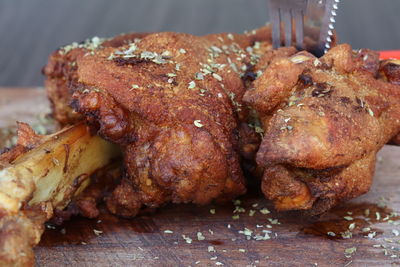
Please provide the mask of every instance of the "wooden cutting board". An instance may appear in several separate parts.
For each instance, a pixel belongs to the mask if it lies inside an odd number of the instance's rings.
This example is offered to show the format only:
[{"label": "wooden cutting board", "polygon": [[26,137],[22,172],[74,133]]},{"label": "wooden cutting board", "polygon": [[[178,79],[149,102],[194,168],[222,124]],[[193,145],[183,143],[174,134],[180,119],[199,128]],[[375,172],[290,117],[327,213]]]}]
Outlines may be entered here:
[{"label": "wooden cutting board", "polygon": [[[235,206],[230,203],[222,206],[212,205],[204,207],[196,207],[192,205],[170,205],[151,213],[147,213],[130,220],[118,218],[106,213],[97,220],[75,218],[59,227],[46,230],[39,246],[35,248],[37,266],[239,266],[383,266],[400,265],[400,235],[400,219],[391,212],[400,212],[400,147],[385,146],[380,153],[373,187],[369,193],[317,218],[304,217],[299,213],[277,213],[265,199],[256,191],[242,198],[238,213],[233,213]],[[43,89],[0,89],[0,129],[11,126],[18,120],[37,124],[49,108]],[[270,238],[265,240],[247,240],[246,234],[265,237],[263,230],[268,230]],[[351,228],[352,238],[342,238],[341,233]],[[333,232],[336,236],[329,236],[327,232]],[[232,215],[240,215],[235,220]],[[268,215],[266,208],[271,211]]]}]

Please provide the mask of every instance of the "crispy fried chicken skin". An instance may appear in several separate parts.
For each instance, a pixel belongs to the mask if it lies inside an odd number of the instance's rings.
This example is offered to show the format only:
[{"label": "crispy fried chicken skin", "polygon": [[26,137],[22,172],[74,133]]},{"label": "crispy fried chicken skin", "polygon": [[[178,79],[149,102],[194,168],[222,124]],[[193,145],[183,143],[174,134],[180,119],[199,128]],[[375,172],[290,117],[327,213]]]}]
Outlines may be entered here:
[{"label": "crispy fried chicken skin", "polygon": [[[379,71],[379,77],[384,80],[396,85],[400,85],[400,60],[395,59],[391,59],[389,60],[385,60],[381,61]],[[390,142],[390,144],[395,145],[400,145],[400,132],[398,135],[393,138]]]},{"label": "crispy fried chicken skin", "polygon": [[[107,200],[108,209],[116,214],[129,217],[136,215],[142,206],[157,207],[169,202],[205,204],[215,201],[226,201],[244,193],[246,188],[240,160],[252,161],[260,143],[260,136],[254,130],[251,112],[243,105],[242,98],[247,86],[257,77],[255,66],[266,51],[270,51],[270,28],[265,27],[248,34],[218,34],[199,37],[187,34],[171,33],[158,33],[143,35],[139,38],[123,37],[124,42],[115,42],[111,39],[108,43],[69,49],[64,48],[54,53],[44,71],[47,76],[47,85],[50,99],[52,99],[55,116],[62,124],[71,123],[83,116],[102,137],[121,146],[124,152],[126,175]],[[64,108],[70,104],[74,111]]]},{"label": "crispy fried chicken skin", "polygon": [[82,120],[82,116],[72,110],[70,106],[71,98],[72,93],[69,86],[77,82],[76,69],[77,71],[76,61],[100,46],[103,47],[117,47],[133,41],[146,35],[146,33],[133,33],[131,34],[123,34],[110,39],[104,39],[96,37],[92,38],[80,43],[73,43],[53,52],[50,56],[48,64],[42,69],[42,73],[46,76],[45,86],[50,103],[52,107],[54,117],[60,124],[62,126],[75,123]]},{"label": "crispy fried chicken skin", "polygon": [[[214,34],[200,37],[177,33],[129,34],[106,40],[94,39],[62,48],[52,54],[44,70],[49,98],[52,102],[55,118],[63,125],[85,119],[100,136],[120,146],[124,152],[125,175],[107,200],[108,209],[116,214],[128,217],[137,215],[142,206],[157,207],[169,202],[203,204],[231,199],[246,192],[242,169],[263,177],[262,189],[268,199],[272,199],[279,210],[301,209],[321,213],[341,201],[353,198],[368,191],[372,180],[376,152],[386,143],[399,144],[399,75],[399,63],[391,61],[379,62],[379,54],[365,48],[354,53],[348,45],[339,45],[319,60],[307,52],[297,53],[295,48],[281,48],[273,51],[270,43],[271,31],[268,26],[246,34]],[[97,187],[96,196],[88,198],[81,203],[93,217],[96,213],[95,203],[102,194]],[[253,163],[257,153],[257,164]]]},{"label": "crispy fried chicken skin", "polygon": [[309,210],[315,214],[322,213],[339,202],[359,196],[369,190],[373,176],[377,151],[400,131],[400,87],[394,82],[386,82],[397,79],[392,70],[386,80],[378,79],[379,73],[389,73],[387,65],[379,63],[379,54],[369,50],[352,51],[349,45],[344,44],[335,47],[319,59],[306,52],[300,52],[294,55],[275,57],[265,70],[262,76],[253,83],[255,88],[245,92],[244,101],[255,109],[260,117],[264,132],[264,137],[257,154],[257,163],[264,168],[262,190],[267,198],[273,200],[277,210]]}]

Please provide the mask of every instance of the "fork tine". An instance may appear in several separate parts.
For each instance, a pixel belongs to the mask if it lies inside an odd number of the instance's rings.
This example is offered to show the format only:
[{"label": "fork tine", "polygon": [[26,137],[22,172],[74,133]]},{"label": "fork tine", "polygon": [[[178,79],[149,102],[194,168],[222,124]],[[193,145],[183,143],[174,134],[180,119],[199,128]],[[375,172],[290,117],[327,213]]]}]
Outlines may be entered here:
[{"label": "fork tine", "polygon": [[297,49],[299,50],[303,50],[304,48],[304,14],[302,10],[296,10],[298,11],[294,11],[292,15],[293,15],[294,19],[295,26],[296,46]]},{"label": "fork tine", "polygon": [[276,8],[271,1],[269,9],[270,17],[272,25],[272,34],[273,48],[279,48],[281,43],[280,32],[281,18],[279,8]]},{"label": "fork tine", "polygon": [[292,22],[292,11],[291,9],[287,10],[280,9],[283,22],[284,26],[285,38],[285,46],[291,46],[292,44],[292,29],[293,31]]}]

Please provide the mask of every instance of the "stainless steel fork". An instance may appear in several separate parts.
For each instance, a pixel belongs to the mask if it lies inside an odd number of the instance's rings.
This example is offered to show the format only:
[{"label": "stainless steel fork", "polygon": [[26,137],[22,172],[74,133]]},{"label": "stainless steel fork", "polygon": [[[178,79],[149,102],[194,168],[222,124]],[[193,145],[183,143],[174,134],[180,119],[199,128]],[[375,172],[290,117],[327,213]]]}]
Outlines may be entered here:
[{"label": "stainless steel fork", "polygon": [[[270,18],[272,25],[272,36],[274,49],[282,46],[290,46],[294,45],[292,40],[294,35],[296,42],[295,47],[301,51],[305,48],[317,56],[322,56],[330,46],[332,39],[336,13],[340,0],[269,0],[269,8]],[[284,38],[281,38],[281,32],[282,28],[284,32]],[[306,47],[304,42],[305,38],[309,39]]]}]

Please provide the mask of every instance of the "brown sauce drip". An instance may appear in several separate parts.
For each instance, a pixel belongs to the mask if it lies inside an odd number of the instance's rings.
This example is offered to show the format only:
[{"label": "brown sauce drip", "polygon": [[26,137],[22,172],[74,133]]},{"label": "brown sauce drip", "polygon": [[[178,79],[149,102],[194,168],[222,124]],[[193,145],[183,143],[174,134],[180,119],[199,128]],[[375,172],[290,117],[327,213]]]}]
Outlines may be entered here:
[{"label": "brown sauce drip", "polygon": [[222,245],[225,243],[219,240],[209,240],[208,242],[213,245]]},{"label": "brown sauce drip", "polygon": [[[366,236],[374,232],[378,235],[384,232],[378,228],[374,227],[374,224],[385,223],[389,220],[395,221],[400,219],[400,216],[394,216],[393,210],[387,207],[378,206],[377,204],[369,203],[361,203],[353,204],[349,203],[344,206],[335,208],[326,214],[322,215],[318,221],[314,222],[310,225],[301,229],[302,233],[309,235],[321,236],[330,239],[345,239],[346,234],[341,233],[351,232],[352,236]],[[350,225],[354,223],[354,228],[350,229]],[[343,217],[349,217],[346,219]]]},{"label": "brown sauce drip", "polygon": [[[75,245],[84,244],[89,244],[91,240],[96,238],[104,234],[122,231],[132,231],[138,233],[152,233],[157,231],[156,226],[152,224],[152,219],[151,221],[147,215],[140,216],[133,219],[126,219],[117,217],[107,212],[106,210],[102,209],[99,217],[95,219],[89,219],[79,216],[74,217],[60,225],[48,224],[39,244],[39,246],[48,247],[59,245],[64,245],[71,244]],[[95,231],[101,231],[96,234]]]}]

